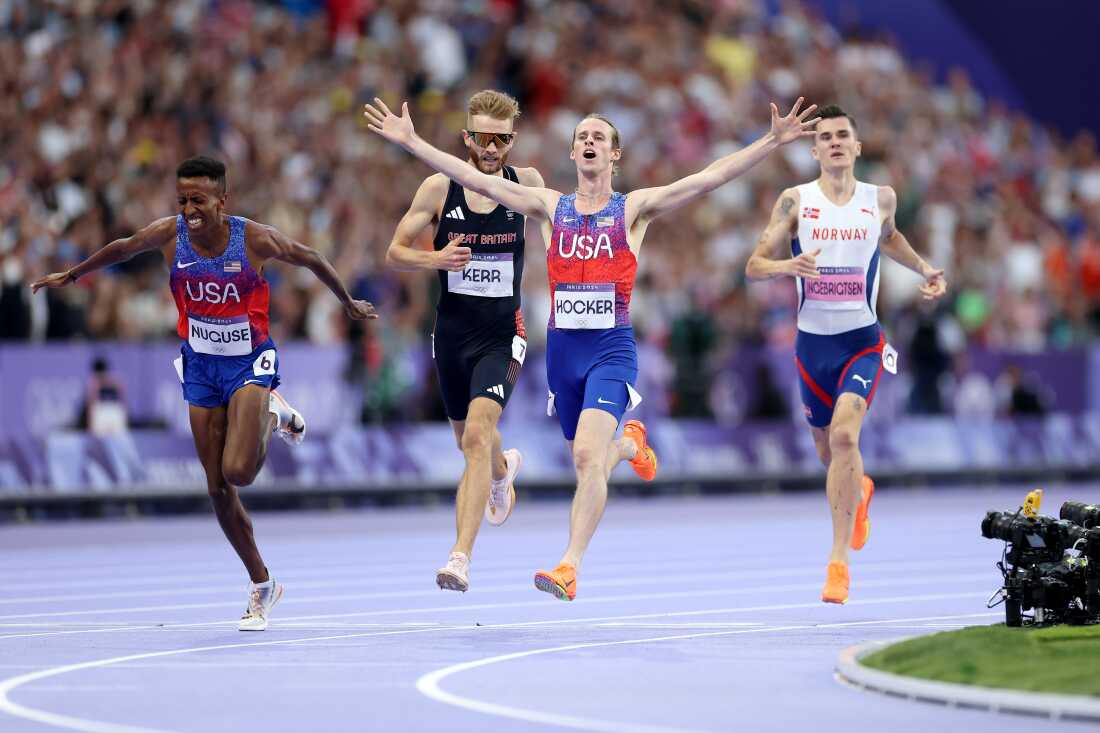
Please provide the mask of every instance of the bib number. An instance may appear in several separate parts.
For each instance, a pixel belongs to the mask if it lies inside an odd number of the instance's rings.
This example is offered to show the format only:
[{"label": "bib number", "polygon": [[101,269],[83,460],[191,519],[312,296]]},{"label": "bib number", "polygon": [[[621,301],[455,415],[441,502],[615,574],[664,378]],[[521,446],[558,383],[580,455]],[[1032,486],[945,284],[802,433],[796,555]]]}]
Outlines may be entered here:
[{"label": "bib number", "polygon": [[896,375],[898,366],[898,353],[894,347],[887,343],[884,347],[882,354],[882,364],[884,369],[890,373]]},{"label": "bib number", "polygon": [[276,349],[267,349],[260,354],[255,360],[253,364],[253,371],[255,376],[274,375],[276,368]]},{"label": "bib number", "polygon": [[512,358],[522,366],[526,357],[527,344],[526,340],[518,335],[513,337],[512,348]]},{"label": "bib number", "polygon": [[199,318],[195,316],[188,316],[188,343],[196,353],[224,356],[240,356],[252,353],[251,330],[247,315],[227,319],[215,318]]},{"label": "bib number", "polygon": [[611,283],[564,283],[557,286],[554,293],[554,323],[556,328],[571,329],[609,329],[615,327],[615,285]]},{"label": "bib number", "polygon": [[509,297],[513,296],[514,266],[513,255],[509,253],[471,254],[471,260],[461,272],[448,272],[448,292],[478,297]]}]

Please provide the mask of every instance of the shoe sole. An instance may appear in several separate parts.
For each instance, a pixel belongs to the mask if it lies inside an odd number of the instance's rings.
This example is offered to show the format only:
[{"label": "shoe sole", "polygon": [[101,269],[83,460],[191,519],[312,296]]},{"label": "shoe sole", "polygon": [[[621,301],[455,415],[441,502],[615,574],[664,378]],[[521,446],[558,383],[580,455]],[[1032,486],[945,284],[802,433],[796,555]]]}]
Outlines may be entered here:
[{"label": "shoe sole", "polygon": [[550,594],[562,601],[572,601],[565,589],[548,576],[540,574],[536,574],[534,580],[535,587],[539,590]]},{"label": "shoe sole", "polygon": [[828,598],[822,595],[822,601],[825,603],[840,605],[845,605],[848,599],[846,597],[842,599],[836,599]]},{"label": "shoe sole", "polygon": [[[267,630],[268,622],[265,616],[262,626],[244,626],[239,624],[238,630],[242,632],[259,631]],[[277,583],[276,588],[275,596],[268,610],[269,613],[283,596],[283,586]]]},{"label": "shoe sole", "polygon": [[448,590],[462,592],[467,592],[469,583],[450,571],[441,570],[437,572],[436,580],[437,584],[441,590]]}]

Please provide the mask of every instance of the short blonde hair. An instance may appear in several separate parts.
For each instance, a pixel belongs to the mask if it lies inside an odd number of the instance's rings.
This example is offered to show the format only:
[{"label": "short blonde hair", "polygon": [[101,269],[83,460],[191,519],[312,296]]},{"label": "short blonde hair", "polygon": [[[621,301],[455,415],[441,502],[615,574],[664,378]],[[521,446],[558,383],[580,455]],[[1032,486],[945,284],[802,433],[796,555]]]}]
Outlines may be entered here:
[{"label": "short blonde hair", "polygon": [[471,96],[468,102],[467,116],[467,124],[472,116],[483,115],[499,120],[513,120],[521,114],[517,100],[505,93],[489,89],[485,89]]}]

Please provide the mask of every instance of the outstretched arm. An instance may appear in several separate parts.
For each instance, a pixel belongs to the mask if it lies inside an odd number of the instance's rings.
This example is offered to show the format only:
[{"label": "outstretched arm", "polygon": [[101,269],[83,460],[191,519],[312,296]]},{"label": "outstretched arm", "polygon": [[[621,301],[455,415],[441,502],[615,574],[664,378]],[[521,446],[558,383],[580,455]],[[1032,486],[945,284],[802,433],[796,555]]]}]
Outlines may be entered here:
[{"label": "outstretched arm", "polygon": [[800,198],[797,189],[787,189],[781,195],[774,206],[768,223],[746,265],[746,277],[751,280],[764,280],[786,275],[817,280],[820,276],[816,266],[816,258],[821,252],[820,248],[811,253],[805,253],[793,258],[789,257],[791,237],[795,234]]},{"label": "outstretched arm", "polygon": [[880,186],[879,191],[879,208],[884,218],[880,238],[880,247],[883,253],[895,261],[920,275],[925,281],[919,290],[925,300],[934,300],[945,294],[947,286],[943,270],[932,267],[915,251],[902,233],[896,228],[895,219],[897,200],[895,191],[890,186]]},{"label": "outstretched arm", "polygon": [[130,259],[139,253],[160,248],[169,243],[176,233],[176,217],[165,217],[150,224],[128,237],[115,240],[98,250],[89,257],[67,271],[50,274],[32,283],[32,292],[36,293],[40,289],[44,287],[50,288],[63,287],[74,282],[86,274]]},{"label": "outstretched arm", "polygon": [[462,271],[471,258],[471,248],[450,243],[441,250],[426,251],[413,246],[415,241],[425,229],[437,220],[439,209],[447,192],[448,180],[441,175],[433,175],[424,181],[417,191],[410,207],[398,224],[386,254],[386,264],[393,269],[407,271],[422,269],[442,269],[452,271]]},{"label": "outstretched arm", "polygon": [[364,109],[364,115],[369,122],[369,128],[388,140],[402,146],[429,166],[464,187],[486,196],[511,209],[533,218],[552,219],[554,207],[560,194],[545,188],[537,189],[514,183],[500,176],[492,176],[481,172],[464,160],[435,148],[417,135],[409,115],[407,102],[402,104],[402,113],[400,117],[394,115],[381,99],[375,98],[375,105],[367,104]]},{"label": "outstretched arm", "polygon": [[273,259],[309,269],[333,292],[342,304],[348,317],[357,320],[377,318],[373,305],[366,301],[353,299],[338,274],[327,259],[320,253],[292,239],[270,226],[249,222],[248,242],[250,248],[262,259]]},{"label": "outstretched arm", "polygon": [[813,134],[813,127],[820,118],[806,119],[816,110],[816,105],[811,105],[800,113],[799,109],[804,99],[800,97],[787,116],[780,118],[776,105],[771,103],[771,129],[768,133],[745,148],[719,159],[703,170],[665,186],[639,190],[630,194],[636,214],[635,220],[640,219],[647,221],[682,206],[745,173],[778,147]]}]

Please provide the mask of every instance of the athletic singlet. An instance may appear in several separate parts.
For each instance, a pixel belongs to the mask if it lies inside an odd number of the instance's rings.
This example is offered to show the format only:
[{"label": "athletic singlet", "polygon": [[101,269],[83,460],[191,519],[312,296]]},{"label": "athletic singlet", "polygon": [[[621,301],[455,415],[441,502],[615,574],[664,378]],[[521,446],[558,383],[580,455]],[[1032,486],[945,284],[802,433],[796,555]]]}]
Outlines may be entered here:
[{"label": "athletic singlet", "polygon": [[171,264],[170,285],[179,313],[177,332],[198,353],[225,356],[240,356],[249,354],[268,339],[269,318],[268,314],[269,294],[268,283],[251,265],[247,257],[245,239],[246,219],[234,216],[228,217],[230,230],[229,244],[219,257],[203,258],[193,249],[183,216],[178,214],[176,222],[177,234],[174,260]]},{"label": "athletic singlet", "polygon": [[797,186],[800,198],[797,238],[792,241],[792,255],[822,250],[815,260],[821,276],[818,280],[796,279],[799,301],[797,325],[799,330],[817,335],[835,335],[877,323],[877,297],[879,281],[879,241],[881,230],[877,186],[858,181],[851,201],[842,206],[831,203],[815,181]]},{"label": "athletic singlet", "polygon": [[[438,319],[446,318],[450,326],[459,325],[468,330],[478,330],[497,321],[515,320],[517,333],[523,332],[520,304],[525,239],[524,234],[525,216],[500,205],[484,215],[471,211],[467,205],[463,187],[451,180],[434,241],[435,250],[441,250],[452,242],[471,248],[471,260],[462,272],[439,271],[441,293],[437,307]],[[504,166],[503,174],[508,180],[519,183],[514,167]]]},{"label": "athletic singlet", "polygon": [[561,195],[555,213],[550,246],[547,255],[551,308],[549,327],[561,329],[605,329],[630,326],[629,306],[638,262],[627,241],[625,222],[626,195],[614,192],[606,206],[598,212],[585,215],[578,214],[575,206],[576,194]]}]

